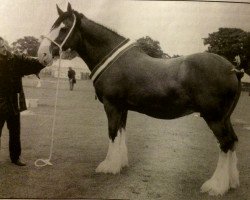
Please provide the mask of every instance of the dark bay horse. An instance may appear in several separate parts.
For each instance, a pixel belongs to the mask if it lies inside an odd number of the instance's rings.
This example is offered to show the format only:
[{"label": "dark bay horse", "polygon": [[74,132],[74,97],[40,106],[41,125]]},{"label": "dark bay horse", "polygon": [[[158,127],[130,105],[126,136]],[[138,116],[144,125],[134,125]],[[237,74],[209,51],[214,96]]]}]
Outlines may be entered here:
[{"label": "dark bay horse", "polygon": [[237,159],[235,149],[235,144],[238,140],[231,123],[230,118],[239,98],[241,91],[241,84],[240,79],[242,74],[236,70],[232,64],[221,56],[209,53],[200,53],[173,59],[158,59],[150,57],[141,50],[136,43],[131,43],[125,38],[105,27],[90,20],[86,17],[71,8],[70,3],[66,12],[57,7],[59,16],[52,27],[48,37],[43,40],[38,52],[40,62],[44,64],[51,62],[53,56],[58,55],[58,47],[54,44],[64,44],[63,50],[70,49],[76,51],[86,63],[91,71],[91,77],[93,81],[97,97],[103,103],[108,120],[108,126],[110,142],[106,159],[97,167],[96,171],[117,174],[123,167],[128,165],[127,149],[125,139],[125,129],[128,110],[136,111],[160,119],[172,119],[184,116],[198,111],[215,135],[220,145],[220,153],[217,167],[211,179],[205,182],[202,187],[202,192],[208,192],[212,195],[222,195],[231,188],[236,188],[239,184],[239,177],[237,167]]}]

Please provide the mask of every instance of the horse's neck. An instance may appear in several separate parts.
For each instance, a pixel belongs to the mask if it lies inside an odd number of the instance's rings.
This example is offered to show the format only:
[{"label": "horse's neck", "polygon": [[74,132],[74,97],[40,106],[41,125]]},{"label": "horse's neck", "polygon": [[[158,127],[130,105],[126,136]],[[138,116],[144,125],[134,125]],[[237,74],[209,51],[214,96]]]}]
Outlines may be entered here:
[{"label": "horse's neck", "polygon": [[82,27],[81,32],[83,40],[82,43],[77,50],[82,59],[85,61],[91,71],[92,71],[95,66],[100,62],[102,61],[104,57],[108,55],[114,48],[122,42],[125,38],[110,30],[98,24],[87,19],[83,19],[85,20],[82,20]]}]

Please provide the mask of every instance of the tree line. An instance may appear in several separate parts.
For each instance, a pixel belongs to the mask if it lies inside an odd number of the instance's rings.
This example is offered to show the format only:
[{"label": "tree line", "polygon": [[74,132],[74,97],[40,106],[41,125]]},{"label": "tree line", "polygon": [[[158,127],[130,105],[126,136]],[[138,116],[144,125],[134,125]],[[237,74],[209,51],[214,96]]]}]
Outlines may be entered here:
[{"label": "tree line", "polygon": [[226,58],[230,61],[235,64],[234,62],[235,56],[239,55],[241,60],[241,62],[248,63],[249,63],[250,59],[250,32],[243,31],[242,29],[234,28],[219,28],[219,30],[210,34],[209,34],[207,38],[204,38],[204,45],[208,45],[208,52],[215,53],[220,55]]}]

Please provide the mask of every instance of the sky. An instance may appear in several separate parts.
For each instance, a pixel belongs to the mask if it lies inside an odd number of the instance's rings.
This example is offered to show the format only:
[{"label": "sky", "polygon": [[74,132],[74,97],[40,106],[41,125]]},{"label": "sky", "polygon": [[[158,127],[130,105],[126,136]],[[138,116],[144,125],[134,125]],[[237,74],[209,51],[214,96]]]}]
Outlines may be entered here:
[{"label": "sky", "polygon": [[171,55],[186,55],[206,50],[202,38],[207,38],[209,33],[216,32],[220,27],[239,28],[250,32],[250,4],[235,4],[210,2],[158,1],[100,0],[0,0],[0,35],[6,39],[11,43],[20,38],[26,36],[34,36],[38,38],[43,34],[47,34],[51,26],[58,16],[56,9],[56,3],[62,10],[66,10],[68,2],[72,4],[72,8],[83,14],[90,19],[110,28],[120,34],[133,40],[148,36],[155,40],[159,41],[163,51]]}]

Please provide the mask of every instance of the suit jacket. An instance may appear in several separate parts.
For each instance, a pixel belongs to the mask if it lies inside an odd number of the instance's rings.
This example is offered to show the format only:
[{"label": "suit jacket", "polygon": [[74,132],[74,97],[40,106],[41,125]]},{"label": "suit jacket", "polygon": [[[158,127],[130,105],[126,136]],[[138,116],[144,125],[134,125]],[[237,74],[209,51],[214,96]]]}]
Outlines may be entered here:
[{"label": "suit jacket", "polygon": [[23,90],[22,82],[22,78],[24,75],[37,74],[46,66],[41,65],[38,60],[20,55],[16,55],[8,53],[7,55],[0,55],[0,116],[3,116],[17,114],[22,111],[27,109],[25,102],[25,98]]}]

